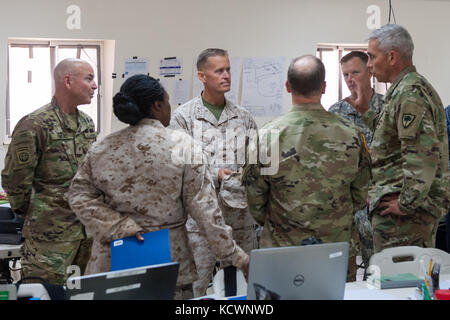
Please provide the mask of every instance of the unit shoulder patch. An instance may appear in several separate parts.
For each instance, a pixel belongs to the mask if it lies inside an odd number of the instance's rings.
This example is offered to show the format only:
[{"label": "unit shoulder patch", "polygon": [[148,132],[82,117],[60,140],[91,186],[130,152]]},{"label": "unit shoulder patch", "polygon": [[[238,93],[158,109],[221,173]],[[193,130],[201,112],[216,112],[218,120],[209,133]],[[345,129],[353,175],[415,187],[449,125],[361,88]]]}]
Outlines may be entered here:
[{"label": "unit shoulder patch", "polygon": [[21,165],[27,164],[32,161],[30,160],[32,159],[30,151],[28,147],[21,147],[16,150],[16,155],[18,164]]},{"label": "unit shoulder patch", "polygon": [[402,119],[402,124],[405,129],[409,127],[414,121],[416,117],[415,115],[411,114],[403,114]]}]

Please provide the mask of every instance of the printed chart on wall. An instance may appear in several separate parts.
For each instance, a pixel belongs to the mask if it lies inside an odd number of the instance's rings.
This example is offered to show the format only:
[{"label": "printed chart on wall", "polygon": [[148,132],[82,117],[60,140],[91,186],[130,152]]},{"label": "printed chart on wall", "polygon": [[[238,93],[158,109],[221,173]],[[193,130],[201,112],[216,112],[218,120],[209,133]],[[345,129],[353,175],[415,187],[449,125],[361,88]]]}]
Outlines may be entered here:
[{"label": "printed chart on wall", "polygon": [[125,68],[124,77],[126,79],[134,75],[141,74],[147,74],[149,69],[149,60],[145,58],[126,58],[124,64],[125,64]]},{"label": "printed chart on wall", "polygon": [[[234,104],[238,104],[238,97],[239,91],[241,64],[240,66],[241,59],[238,57],[229,57],[230,62],[231,84],[230,91],[225,94],[226,99],[227,99],[234,103]],[[196,61],[194,61],[193,76],[193,97],[199,96],[203,89],[203,84],[198,78],[197,74]]]},{"label": "printed chart on wall", "polygon": [[186,80],[181,79],[177,79],[173,84],[174,85],[173,92],[171,100],[172,100],[174,105],[177,106],[181,105],[189,101],[189,96],[190,82]]},{"label": "printed chart on wall", "polygon": [[167,58],[160,59],[160,61],[159,72],[160,76],[170,76],[168,77],[174,76],[178,76],[182,74],[183,70],[183,63],[181,58],[173,57],[165,57]]},{"label": "printed chart on wall", "polygon": [[241,105],[249,110],[253,117],[270,116],[278,116],[282,114],[283,93],[285,78],[286,57],[245,57],[243,64],[243,73],[242,96]]}]

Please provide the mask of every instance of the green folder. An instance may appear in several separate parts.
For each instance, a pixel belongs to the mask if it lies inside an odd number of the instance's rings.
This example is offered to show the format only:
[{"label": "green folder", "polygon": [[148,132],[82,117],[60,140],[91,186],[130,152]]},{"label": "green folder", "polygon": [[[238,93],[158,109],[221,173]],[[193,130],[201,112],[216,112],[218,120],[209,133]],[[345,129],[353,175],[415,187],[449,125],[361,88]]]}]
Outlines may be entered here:
[{"label": "green folder", "polygon": [[403,274],[385,275],[380,276],[382,277],[370,276],[368,277],[367,282],[381,289],[403,288],[408,287],[416,287],[423,284],[424,280],[410,273],[401,273]]}]

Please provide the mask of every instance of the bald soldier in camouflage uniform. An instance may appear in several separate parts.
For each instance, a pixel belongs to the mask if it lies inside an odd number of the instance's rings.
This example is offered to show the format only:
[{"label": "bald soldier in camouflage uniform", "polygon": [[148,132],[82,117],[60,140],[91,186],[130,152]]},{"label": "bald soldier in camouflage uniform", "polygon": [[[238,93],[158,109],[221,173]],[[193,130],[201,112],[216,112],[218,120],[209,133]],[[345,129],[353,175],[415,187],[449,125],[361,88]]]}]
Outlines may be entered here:
[{"label": "bald soldier in camouflage uniform", "polygon": [[[94,237],[92,256],[88,264],[87,273],[105,272],[110,270],[110,242],[115,239],[162,229],[169,229],[171,255],[172,261],[180,262],[175,299],[188,299],[193,297],[192,283],[197,279],[197,272],[189,245],[185,226],[188,214],[196,221],[199,228],[206,236],[209,246],[218,256],[246,272],[249,256],[233,241],[231,228],[226,225],[217,202],[211,169],[208,165],[207,155],[201,151],[201,147],[188,134],[166,128],[170,120],[170,107],[168,95],[157,81],[143,74],[129,78],[121,88],[122,98],[118,102],[114,102],[114,111],[121,121],[128,121],[133,110],[130,105],[137,104],[141,111],[135,123],[109,136],[92,146],[72,183],[69,194],[70,205]],[[198,151],[199,163],[190,163],[183,155],[189,153],[191,147]],[[157,104],[166,110],[161,117],[156,113]],[[158,96],[158,92],[163,93],[163,101],[157,100],[152,103],[152,97]],[[128,110],[121,115],[116,111],[121,108]],[[151,112],[148,119],[145,115],[149,109],[155,112]],[[149,97],[141,98],[149,91]]]},{"label": "bald soldier in camouflage uniform", "polygon": [[[253,165],[249,160],[245,165],[243,175],[243,183],[246,187],[249,210],[257,222],[263,225],[260,247],[300,246],[303,239],[314,237],[325,242],[350,242],[352,221],[356,212],[365,206],[370,174],[370,158],[361,133],[350,121],[326,111],[320,103],[321,96],[325,88],[325,70],[321,61],[313,56],[304,56],[294,60],[289,67],[287,89],[292,95],[293,109],[285,115],[270,122],[263,127],[260,137],[258,163]],[[267,154],[277,153],[279,157],[278,169],[268,175],[262,170],[267,168],[261,160],[261,147],[267,143]],[[356,264],[349,265],[349,274],[355,274]]]},{"label": "bald soldier in camouflage uniform", "polygon": [[[368,47],[369,65],[378,81],[393,83],[384,97],[384,108],[378,116],[370,110],[364,113],[363,119],[370,128],[374,129],[371,153],[373,161],[373,185],[370,189],[370,210],[374,232],[374,251],[378,252],[385,248],[400,246],[434,247],[435,236],[439,218],[447,212],[449,198],[448,161],[448,146],[443,105],[438,94],[428,81],[418,73],[412,63],[413,43],[408,31],[397,25],[386,25],[370,34]],[[362,109],[368,109],[367,103],[368,97],[361,93],[361,98],[354,101]]]},{"label": "bald soldier in camouflage uniform", "polygon": [[[369,108],[378,115],[381,111],[383,103],[383,96],[375,92],[371,86],[371,78],[373,74],[367,67],[368,55],[361,51],[352,51],[343,57],[340,62],[343,77],[351,94],[351,98],[355,99],[357,95],[356,90],[356,85],[358,82],[371,97],[369,103]],[[368,216],[368,209],[367,207],[357,212],[352,226],[352,238],[350,250],[350,260],[356,260],[356,256],[360,251],[364,267],[364,279],[366,276],[366,272],[369,265],[369,260],[373,253],[373,229]],[[327,111],[338,114],[353,122],[364,135],[368,147],[370,148],[373,136],[373,132],[366,126],[362,120],[362,115],[348,102],[350,98],[344,98],[330,107]]]},{"label": "bald soldier in camouflage uniform", "polygon": [[89,104],[97,86],[94,80],[94,72],[89,64],[81,60],[68,59],[61,62],[55,69],[55,94],[50,104],[42,107],[21,119],[14,130],[5,160],[5,167],[2,173],[2,186],[6,190],[13,211],[25,217],[23,231],[24,243],[22,249],[22,277],[40,277],[49,283],[63,284],[68,275],[67,266],[78,265],[82,272],[89,258],[91,242],[87,240],[84,228],[67,203],[67,194],[70,183],[91,144],[96,140],[96,134],[94,124],[88,115],[77,109],[78,104]]},{"label": "bald soldier in camouflage uniform", "polygon": [[[231,78],[228,54],[224,49],[206,49],[199,55],[197,65],[199,78],[204,84],[204,90],[202,94],[176,109],[172,116],[170,127],[174,129],[182,130],[201,143],[203,148],[209,154],[214,170],[214,180],[219,203],[226,222],[233,230],[233,237],[239,245],[248,253],[257,246],[255,227],[256,223],[248,212],[244,189],[241,185],[241,168],[245,161],[245,147],[246,137],[256,132],[256,125],[248,111],[225,99],[225,92],[229,91]],[[216,258],[209,248],[204,235],[200,234],[195,222],[189,218],[187,224],[191,246],[193,250],[199,274],[199,279],[194,285],[195,296],[205,295],[207,287],[211,280]]]}]

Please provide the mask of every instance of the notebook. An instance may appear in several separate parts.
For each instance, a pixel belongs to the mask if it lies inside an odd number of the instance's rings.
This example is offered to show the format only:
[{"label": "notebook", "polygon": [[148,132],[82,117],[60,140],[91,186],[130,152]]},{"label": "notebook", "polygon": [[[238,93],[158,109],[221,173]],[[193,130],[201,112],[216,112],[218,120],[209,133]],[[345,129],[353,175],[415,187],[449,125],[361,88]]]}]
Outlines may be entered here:
[{"label": "notebook", "polygon": [[169,228],[143,234],[144,240],[143,242],[139,242],[135,236],[113,240],[111,243],[111,271],[115,271],[120,270],[144,266],[171,262],[171,252],[170,247]]},{"label": "notebook", "polygon": [[342,300],[344,296],[347,272],[349,246],[348,242],[333,243],[259,249],[251,250],[247,294],[247,300]]},{"label": "notebook", "polygon": [[69,278],[67,283],[66,296],[66,300],[171,300],[174,298],[179,266],[178,262],[161,264],[110,272],[89,275],[78,277]]}]

